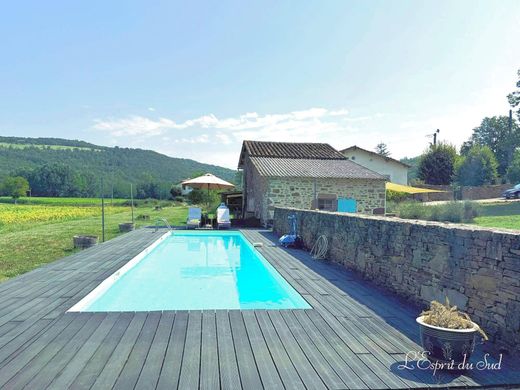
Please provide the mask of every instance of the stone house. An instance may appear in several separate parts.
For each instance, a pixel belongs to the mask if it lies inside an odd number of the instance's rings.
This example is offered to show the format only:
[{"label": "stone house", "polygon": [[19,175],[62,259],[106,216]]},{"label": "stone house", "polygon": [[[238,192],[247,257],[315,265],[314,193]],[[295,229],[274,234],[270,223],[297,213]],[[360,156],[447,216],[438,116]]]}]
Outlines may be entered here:
[{"label": "stone house", "polygon": [[275,207],[294,207],[304,209],[318,209],[322,210],[371,214],[382,214],[385,210],[385,177],[348,159],[328,144],[318,143],[283,143],[277,142],[243,141],[238,167],[243,171],[243,217],[257,217],[264,225],[272,222]]},{"label": "stone house", "polygon": [[387,156],[383,156],[372,151],[367,150],[354,145],[348,148],[341,150],[341,152],[344,156],[353,161],[386,177],[390,182],[403,185],[408,185],[408,170],[410,166],[400,161]]}]

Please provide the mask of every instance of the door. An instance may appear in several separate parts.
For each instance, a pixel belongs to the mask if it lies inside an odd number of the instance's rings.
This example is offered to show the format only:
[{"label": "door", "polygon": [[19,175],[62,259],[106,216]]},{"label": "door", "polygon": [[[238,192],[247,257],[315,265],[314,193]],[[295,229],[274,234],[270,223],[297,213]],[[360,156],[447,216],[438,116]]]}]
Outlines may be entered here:
[{"label": "door", "polygon": [[338,207],[337,211],[341,212],[345,212],[354,213],[357,211],[357,202],[355,199],[345,198],[339,198],[338,201]]}]

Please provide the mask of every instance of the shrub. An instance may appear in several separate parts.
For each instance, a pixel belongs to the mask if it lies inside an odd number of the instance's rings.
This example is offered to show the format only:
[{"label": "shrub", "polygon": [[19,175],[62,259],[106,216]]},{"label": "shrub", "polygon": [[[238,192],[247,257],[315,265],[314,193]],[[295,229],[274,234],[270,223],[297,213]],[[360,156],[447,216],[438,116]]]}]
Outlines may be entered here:
[{"label": "shrub", "polygon": [[395,211],[399,217],[407,219],[421,219],[426,220],[430,219],[431,213],[431,209],[423,204],[422,203],[413,201],[414,202],[404,202],[396,206]]},{"label": "shrub", "polygon": [[410,197],[407,193],[390,190],[386,190],[386,200],[390,202],[401,202],[406,200]]},{"label": "shrub", "polygon": [[398,216],[405,219],[415,219],[437,221],[458,223],[471,221],[480,214],[481,209],[477,203],[468,201],[464,202],[458,202],[454,201],[435,205],[430,205],[418,202],[405,202],[395,205],[395,211]]},{"label": "shrub", "polygon": [[438,208],[439,221],[444,221],[458,223],[462,222],[464,219],[464,206],[459,202],[452,201],[454,202],[450,202],[440,205],[433,206]]}]

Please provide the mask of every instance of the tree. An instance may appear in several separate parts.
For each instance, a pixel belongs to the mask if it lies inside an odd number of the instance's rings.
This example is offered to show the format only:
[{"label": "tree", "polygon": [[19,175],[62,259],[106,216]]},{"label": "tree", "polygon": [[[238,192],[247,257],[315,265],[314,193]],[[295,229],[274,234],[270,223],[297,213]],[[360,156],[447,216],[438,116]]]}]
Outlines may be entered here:
[{"label": "tree", "polygon": [[484,118],[479,126],[473,129],[473,133],[471,137],[468,141],[464,142],[461,148],[461,154],[466,155],[474,145],[487,146],[495,156],[498,163],[498,172],[501,176],[505,174],[510,163],[516,146],[520,145],[520,128],[514,120],[510,131],[509,126],[509,118],[506,116],[495,116],[490,118],[488,117]]},{"label": "tree", "polygon": [[29,190],[29,182],[23,177],[18,176],[14,177],[8,177],[3,181],[2,188],[2,192],[8,196],[10,196],[14,199],[15,203],[18,198],[22,196],[26,196],[26,195]]},{"label": "tree", "polygon": [[514,184],[519,183],[520,183],[520,151],[515,151],[513,159],[507,171],[507,177],[510,182]]},{"label": "tree", "polygon": [[494,154],[488,146],[473,145],[469,150],[466,155],[461,156],[456,163],[456,180],[460,185],[469,186],[477,186],[494,183],[497,177],[497,168],[498,164]]},{"label": "tree", "polygon": [[177,184],[173,184],[171,187],[169,192],[170,192],[172,198],[174,199],[179,196],[182,196],[182,192],[181,187]]},{"label": "tree", "polygon": [[378,144],[377,144],[375,149],[376,153],[385,157],[391,156],[390,155],[390,153],[386,144],[382,142]]},{"label": "tree", "polygon": [[191,192],[188,195],[188,200],[193,204],[203,204],[206,200],[205,194],[202,190],[195,188],[193,188]]},{"label": "tree", "polygon": [[64,164],[52,164],[48,165],[44,165],[30,172],[27,178],[31,186],[33,194],[39,196],[61,197],[62,196],[75,196],[74,189],[75,173],[70,167]]},{"label": "tree", "polygon": [[455,147],[447,143],[440,142],[435,145],[433,145],[421,156],[418,171],[418,177],[427,184],[436,185],[449,185],[452,181],[454,170],[454,166],[457,155]]},{"label": "tree", "polygon": [[516,84],[517,90],[508,95],[508,100],[510,104],[513,108],[517,108],[518,107],[516,114],[520,121],[520,68],[517,72],[519,79]]},{"label": "tree", "polygon": [[137,185],[136,192],[136,197],[141,199],[150,198],[157,199],[161,199],[161,197],[160,184],[156,182],[149,182],[145,183],[140,183]]}]

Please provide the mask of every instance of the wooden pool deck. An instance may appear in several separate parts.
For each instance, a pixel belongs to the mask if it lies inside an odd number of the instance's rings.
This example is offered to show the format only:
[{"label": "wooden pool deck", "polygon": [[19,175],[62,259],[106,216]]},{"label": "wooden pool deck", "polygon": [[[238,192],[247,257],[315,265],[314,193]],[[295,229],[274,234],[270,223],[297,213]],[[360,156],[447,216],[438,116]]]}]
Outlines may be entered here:
[{"label": "wooden pool deck", "polygon": [[249,240],[265,244],[259,250],[312,306],[310,310],[258,310],[97,313],[69,313],[65,312],[85,296],[101,282],[165,232],[142,229],[124,235],[98,246],[67,257],[0,284],[0,389],[67,389],[134,389],[261,389],[291,388],[298,389],[395,389],[445,387],[520,388],[520,366],[505,356],[500,370],[472,370],[463,375],[439,374],[433,377],[430,370],[399,370],[408,351],[421,351],[415,319],[418,309],[400,301],[338,267],[312,260],[305,251],[280,249],[270,231],[242,230]]}]

